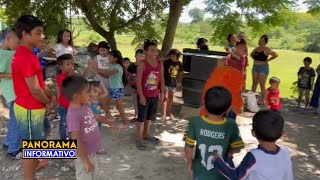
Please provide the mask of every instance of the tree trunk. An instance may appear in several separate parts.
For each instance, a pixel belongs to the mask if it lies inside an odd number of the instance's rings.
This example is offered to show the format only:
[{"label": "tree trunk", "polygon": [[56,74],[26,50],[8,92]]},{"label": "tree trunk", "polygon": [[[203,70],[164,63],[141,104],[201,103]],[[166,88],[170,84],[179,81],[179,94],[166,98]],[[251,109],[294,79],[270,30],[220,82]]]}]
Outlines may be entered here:
[{"label": "tree trunk", "polygon": [[99,24],[95,18],[95,16],[93,13],[93,12],[89,7],[86,0],[78,0],[77,2],[79,3],[78,6],[85,15],[88,21],[94,30],[103,37],[104,37],[109,44],[112,50],[113,49],[117,49],[117,44],[115,38],[115,30],[112,29],[112,30],[107,31]]},{"label": "tree trunk", "polygon": [[183,7],[185,4],[185,0],[170,0],[170,4],[169,17],[167,24],[165,36],[163,42],[162,49],[162,53],[165,55],[167,55],[172,47],[173,45],[174,38],[176,33],[176,29],[182,12]]},{"label": "tree trunk", "polygon": [[108,33],[100,34],[100,35],[104,37],[109,44],[112,50],[116,50],[117,49],[117,45],[115,37],[115,32],[106,32]]}]

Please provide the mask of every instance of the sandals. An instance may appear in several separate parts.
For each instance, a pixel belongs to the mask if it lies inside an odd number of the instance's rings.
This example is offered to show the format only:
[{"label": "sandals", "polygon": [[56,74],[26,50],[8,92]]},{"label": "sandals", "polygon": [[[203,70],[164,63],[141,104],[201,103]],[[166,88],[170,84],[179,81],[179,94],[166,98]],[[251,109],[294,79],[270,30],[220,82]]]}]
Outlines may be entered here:
[{"label": "sandals", "polygon": [[146,147],[142,142],[136,141],[136,148],[139,150],[146,150]]},{"label": "sandals", "polygon": [[132,123],[133,123],[137,121],[137,118],[134,118],[129,121]]},{"label": "sandals", "polygon": [[157,138],[153,136],[153,137],[144,138],[144,140],[148,141],[154,144],[159,144],[160,142],[159,138]]}]

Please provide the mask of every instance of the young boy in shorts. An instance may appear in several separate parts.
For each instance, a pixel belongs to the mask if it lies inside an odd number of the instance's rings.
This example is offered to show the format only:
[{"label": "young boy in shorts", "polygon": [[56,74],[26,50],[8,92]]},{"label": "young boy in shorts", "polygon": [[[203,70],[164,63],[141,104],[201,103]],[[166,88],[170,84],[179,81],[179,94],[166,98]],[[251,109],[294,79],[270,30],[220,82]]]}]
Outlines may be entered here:
[{"label": "young boy in shorts", "polygon": [[301,106],[300,106],[303,95],[305,98],[305,111],[309,107],[310,93],[313,87],[314,81],[314,79],[316,75],[315,70],[311,67],[309,66],[312,64],[312,60],[310,57],[306,57],[303,61],[304,63],[304,67],[301,67],[298,72],[298,85],[299,91],[298,106],[296,110],[300,110]]},{"label": "young boy in shorts", "polygon": [[[225,179],[214,167],[211,163],[213,158],[212,153],[218,150],[218,154],[222,156],[224,160],[228,160],[228,156],[232,156],[232,154],[241,151],[239,150],[245,146],[240,136],[238,126],[233,119],[225,118],[224,115],[231,107],[232,96],[228,90],[220,86],[216,86],[208,90],[205,96],[205,106],[208,112],[205,116],[199,116],[194,118],[189,121],[185,144],[185,156],[187,160],[187,166],[190,174],[193,170],[193,180],[216,180]],[[193,156],[193,148],[196,147],[194,159]]]},{"label": "young boy in shorts", "polygon": [[97,179],[98,165],[97,154],[101,149],[101,138],[100,134],[99,127],[94,114],[91,110],[89,103],[89,86],[88,82],[84,77],[78,76],[69,76],[63,80],[62,85],[62,93],[70,102],[67,114],[67,127],[68,131],[71,135],[71,139],[77,140],[77,153],[78,157],[75,161],[76,175],[76,180],[90,180]]},{"label": "young boy in shorts", "polygon": [[169,59],[163,62],[164,69],[165,87],[165,100],[163,104],[163,115],[162,120],[165,121],[167,120],[167,111],[170,118],[172,120],[176,119],[172,113],[172,110],[174,94],[178,82],[183,74],[182,64],[179,60],[179,59],[181,55],[180,51],[177,49],[171,49],[168,55]]},{"label": "young boy in shorts", "polygon": [[[21,136],[23,140],[40,140],[45,139],[44,120],[45,119],[46,105],[48,109],[52,108],[51,102],[52,94],[50,90],[45,85],[40,65],[37,57],[33,54],[32,49],[41,45],[44,37],[43,23],[38,18],[31,15],[24,15],[19,18],[15,24],[15,31],[20,41],[20,45],[17,49],[12,61],[12,78],[16,97],[14,105],[14,112],[20,131]],[[22,159],[22,166],[24,173],[24,179],[30,180],[34,178],[34,171],[39,164],[41,167],[40,161],[36,159]]]},{"label": "young boy in shorts", "polygon": [[157,58],[158,51],[156,42],[146,41],[144,47],[146,54],[145,60],[140,62],[138,67],[137,74],[137,79],[138,105],[138,117],[136,126],[137,128],[137,135],[136,148],[139,150],[145,150],[146,146],[144,145],[143,140],[145,140],[157,144],[159,143],[159,139],[153,136],[150,136],[150,129],[151,121],[155,121],[156,119],[158,103],[159,103],[159,94],[160,96],[160,101],[163,102],[164,96],[164,85],[163,64]]},{"label": "young boy in shorts", "polygon": [[11,64],[14,53],[19,44],[19,39],[14,31],[15,30],[8,30],[8,32],[6,33],[4,42],[0,50],[0,88],[7,104],[9,108],[9,115],[8,132],[6,137],[4,141],[3,148],[6,149],[8,155],[17,158],[15,159],[20,159],[21,155],[21,150],[20,152],[21,144],[21,139],[18,132],[19,131],[19,127],[15,118],[13,108],[14,101],[16,97],[14,92],[13,85],[11,70]]},{"label": "young boy in shorts", "polygon": [[274,180],[278,179],[285,180],[293,180],[292,165],[290,154],[288,148],[281,146],[281,147],[276,144],[276,141],[283,135],[284,120],[279,113],[271,110],[262,110],[255,114],[253,118],[252,131],[252,135],[258,139],[259,143],[258,148],[250,150],[246,155],[239,166],[236,168],[230,168],[217,153],[214,154],[213,164],[216,170],[229,179],[263,180],[267,179]]},{"label": "young boy in shorts", "polygon": [[128,73],[132,74],[131,75],[129,83],[131,86],[133,90],[131,95],[133,98],[133,104],[135,111],[134,118],[129,121],[134,122],[136,122],[138,113],[138,109],[137,104],[138,104],[137,97],[137,88],[136,84],[137,74],[137,69],[140,62],[144,60],[145,57],[144,52],[142,49],[138,49],[137,51],[136,49],[135,56],[136,62],[132,63],[128,68]]}]

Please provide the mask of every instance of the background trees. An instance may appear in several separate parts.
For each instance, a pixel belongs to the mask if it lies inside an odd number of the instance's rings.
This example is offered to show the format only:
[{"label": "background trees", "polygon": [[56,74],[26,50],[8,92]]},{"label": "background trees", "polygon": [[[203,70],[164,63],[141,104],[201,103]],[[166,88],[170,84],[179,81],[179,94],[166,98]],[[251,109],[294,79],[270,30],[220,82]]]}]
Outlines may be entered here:
[{"label": "background trees", "polygon": [[[189,14],[193,20],[191,24],[178,23],[184,7],[193,0],[89,0],[0,0],[0,3],[4,9],[0,14],[1,20],[5,19],[8,25],[12,25],[18,16],[25,14],[33,14],[38,16],[46,22],[46,34],[54,37],[59,29],[70,28],[70,15],[78,15],[78,19],[73,19],[73,30],[79,33],[79,28],[86,24],[86,29],[92,30],[99,33],[89,40],[102,38],[108,41],[113,49],[117,49],[117,41],[115,37],[118,35],[129,35],[135,37],[129,41],[133,44],[141,44],[146,38],[155,39],[162,43],[162,50],[165,55],[172,47],[174,40],[179,43],[194,43],[198,37],[212,38],[211,44],[226,44],[226,36],[230,33],[237,33],[244,30],[248,36],[249,45],[256,45],[255,37],[263,33],[267,33],[278,40],[273,41],[275,47],[288,48],[288,49],[314,51],[318,49],[319,40],[318,31],[311,32],[311,29],[319,29],[319,24],[316,17],[319,12],[320,0],[305,0],[304,2],[309,8],[313,16],[306,14],[299,14],[292,12],[297,1],[293,0],[269,0],[267,4],[265,0],[204,0],[208,7],[204,10],[196,8],[191,10]],[[203,21],[205,12],[212,16],[212,17]],[[169,10],[168,14],[164,14],[165,10]],[[74,23],[80,21],[80,25]]]},{"label": "background trees", "polygon": [[189,12],[189,16],[191,17],[193,23],[200,22],[204,20],[204,11],[198,8],[193,8],[195,9],[191,9]]}]

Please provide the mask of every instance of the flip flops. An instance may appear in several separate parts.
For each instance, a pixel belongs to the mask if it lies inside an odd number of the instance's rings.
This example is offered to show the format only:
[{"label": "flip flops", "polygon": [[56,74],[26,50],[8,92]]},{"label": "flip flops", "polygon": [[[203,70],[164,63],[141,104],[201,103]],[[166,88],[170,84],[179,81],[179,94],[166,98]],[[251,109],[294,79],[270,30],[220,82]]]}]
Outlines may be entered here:
[{"label": "flip flops", "polygon": [[146,147],[142,142],[136,141],[136,148],[139,150],[143,150],[141,151],[146,150]]},{"label": "flip flops", "polygon": [[145,140],[154,144],[159,144],[160,142],[159,138],[157,138],[153,136],[153,137],[144,138],[144,140]]}]

